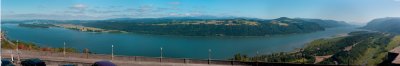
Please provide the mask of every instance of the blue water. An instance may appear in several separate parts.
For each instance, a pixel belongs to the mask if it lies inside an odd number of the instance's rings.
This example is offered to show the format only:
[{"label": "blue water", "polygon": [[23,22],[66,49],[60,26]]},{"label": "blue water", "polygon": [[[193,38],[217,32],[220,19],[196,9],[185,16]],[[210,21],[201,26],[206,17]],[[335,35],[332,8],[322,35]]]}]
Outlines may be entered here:
[{"label": "blue water", "polygon": [[67,43],[66,47],[71,47],[82,51],[82,49],[87,48],[91,51],[98,54],[111,54],[111,45],[114,45],[115,55],[149,56],[152,57],[160,57],[160,47],[163,47],[163,52],[164,57],[183,58],[206,59],[208,58],[208,49],[212,50],[211,54],[213,59],[225,59],[232,58],[233,54],[239,53],[251,55],[255,55],[258,50],[260,54],[266,54],[275,52],[290,51],[294,50],[294,49],[303,47],[307,43],[313,40],[322,38],[326,38],[359,30],[354,27],[350,27],[330,28],[323,31],[308,33],[301,34],[281,35],[266,37],[199,37],[177,36],[148,35],[142,34],[124,33],[126,34],[107,33],[103,33],[83,32],[61,28],[34,28],[20,27],[15,24],[2,24],[1,30],[6,31],[7,37],[12,40],[17,40],[29,42],[33,42],[37,44],[42,47],[63,47],[63,42]]}]

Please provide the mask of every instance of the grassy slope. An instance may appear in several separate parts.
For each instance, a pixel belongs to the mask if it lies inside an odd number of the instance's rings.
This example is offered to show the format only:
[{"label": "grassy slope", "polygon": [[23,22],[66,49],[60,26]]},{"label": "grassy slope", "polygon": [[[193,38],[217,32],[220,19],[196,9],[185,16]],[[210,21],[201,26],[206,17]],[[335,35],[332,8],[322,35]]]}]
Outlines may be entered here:
[{"label": "grassy slope", "polygon": [[335,54],[334,58],[331,58],[326,61],[325,61],[321,64],[331,64],[334,62],[332,61],[337,61],[341,64],[348,64],[348,60],[350,60],[350,64],[363,65],[376,65],[380,63],[384,60],[387,53],[387,51],[388,51],[398,46],[399,46],[400,40],[400,36],[395,36],[397,37],[391,38],[390,36],[376,35],[378,36],[373,36],[367,39],[363,39],[367,41],[365,41],[361,42],[360,45],[355,46],[349,53],[350,53],[348,56],[347,52],[340,52]]},{"label": "grassy slope", "polygon": [[[304,52],[302,54],[301,52],[297,50],[293,52],[287,52],[275,53],[267,55],[263,55],[255,57],[241,58],[236,58],[239,59],[246,59],[249,61],[253,61],[254,59],[258,59],[259,61],[272,62],[284,62],[303,63],[304,58],[306,63],[313,63],[315,59],[314,60],[314,56],[335,55],[330,58],[320,63],[321,64],[334,64],[334,61],[336,61],[340,64],[347,64],[349,59],[351,64],[362,65],[376,65],[382,62],[384,59],[388,51],[400,45],[400,35],[396,36],[393,39],[393,35],[391,35],[383,33],[369,33],[359,32],[355,32],[350,36],[325,39],[323,39],[315,40],[310,43],[304,48]],[[342,50],[346,47],[353,45],[353,44],[357,44],[349,51],[351,52],[344,51]],[[300,55],[305,53],[305,56]]]},{"label": "grassy slope", "polygon": [[388,51],[400,45],[400,35],[398,35],[394,37],[385,49],[386,50]]},{"label": "grassy slope", "polygon": [[[36,45],[36,44],[29,42],[19,41],[18,43],[19,45],[19,49],[22,50],[35,50],[48,51],[59,52],[63,52],[63,48],[57,48],[41,47]],[[3,39],[1,41],[1,48],[4,49],[16,49],[16,46],[9,43]],[[66,52],[78,52],[73,48],[66,48]],[[14,41],[10,41],[15,44],[18,42]]]},{"label": "grassy slope", "polygon": [[400,42],[400,35],[397,36],[391,39],[391,41],[384,47],[374,47],[368,48],[361,58],[364,58],[362,59],[357,60],[360,61],[357,63],[367,63],[367,65],[375,65],[381,63],[384,59],[386,55],[387,57],[387,51],[390,51],[391,49],[395,49],[394,48],[399,46]]},{"label": "grassy slope", "polygon": [[[312,57],[315,56],[334,55],[334,59],[330,58],[325,61],[324,61],[320,64],[334,64],[334,61],[338,61],[341,64],[348,64],[347,60],[351,60],[350,62],[351,64],[362,65],[376,65],[382,62],[384,59],[386,55],[388,50],[392,49],[395,47],[399,46],[400,40],[400,36],[397,36],[394,38],[386,34],[382,33],[368,33],[364,34],[360,33],[359,35],[355,34],[352,36],[340,37],[327,39],[323,39],[315,40],[308,44],[304,49],[305,49],[303,53],[306,54],[305,59],[306,59],[305,63],[312,63],[315,59]],[[296,51],[297,52],[278,54],[280,53],[276,53],[269,55],[265,55],[257,58],[262,58],[264,59],[266,58],[271,59],[266,62],[285,62],[302,63],[304,58],[300,57],[299,57],[301,53]],[[342,50],[346,47],[353,45],[353,44],[357,44],[350,51],[348,56],[347,52]],[[274,61],[271,61],[273,57]],[[258,57],[254,57],[252,58],[256,58]]]}]

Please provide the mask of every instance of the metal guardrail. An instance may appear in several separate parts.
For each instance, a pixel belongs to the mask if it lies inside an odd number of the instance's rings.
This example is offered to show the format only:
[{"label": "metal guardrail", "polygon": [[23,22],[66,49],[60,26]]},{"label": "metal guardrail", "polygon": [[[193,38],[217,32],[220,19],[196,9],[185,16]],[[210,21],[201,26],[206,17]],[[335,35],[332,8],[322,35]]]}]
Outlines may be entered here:
[{"label": "metal guardrail", "polygon": [[[246,65],[255,66],[263,66],[267,65],[269,66],[273,65],[282,66],[292,65],[301,66],[321,66],[321,65],[315,64],[307,64],[295,63],[275,62],[243,62],[239,61],[223,60],[203,60],[199,59],[179,58],[167,58],[153,57],[135,56],[131,56],[115,55],[113,60],[120,61],[126,61],[126,64],[127,62],[129,66],[129,63],[142,62],[148,62],[167,63],[173,63],[192,64],[203,64],[222,65],[231,65],[248,66]],[[40,56],[36,58],[43,58],[51,56],[52,57],[60,57],[56,60],[46,60],[45,58],[45,61],[49,61],[63,63],[61,62],[76,63],[87,64],[94,63],[94,61],[92,62],[85,62],[67,61],[63,61],[63,59],[77,58],[90,59],[97,59],[97,61],[102,60],[111,60],[111,55],[101,54],[90,54],[87,57],[85,53],[66,53],[65,58],[62,52],[56,52],[38,51],[34,51],[20,50],[20,53],[24,55]],[[15,53],[3,52],[5,51],[3,50],[2,51],[2,56],[4,53],[7,54],[17,54]],[[323,65],[324,66],[339,66],[337,65]],[[344,65],[338,65],[341,66],[347,66],[347,64],[342,64]],[[13,50],[5,50],[6,51],[15,51]]]},{"label": "metal guardrail", "polygon": [[[247,64],[238,61],[220,60],[203,60],[199,59],[181,58],[168,58],[164,57],[162,58],[158,57],[154,57],[136,56],[128,56],[118,55],[114,55],[113,61],[114,60],[132,62],[151,62],[170,63],[174,63],[193,64],[207,64],[226,65],[245,65]],[[38,56],[38,58],[53,57],[57,57],[62,58],[57,60],[60,60],[74,58],[92,59],[111,60],[111,55],[101,54],[89,54],[88,56],[84,53],[66,53],[65,58],[64,55],[62,52],[57,52],[39,51],[33,51],[21,50],[19,51],[21,55],[25,55]],[[15,53],[14,50],[6,50],[2,50],[2,54],[15,54],[13,55],[16,56],[16,51]],[[89,62],[82,62],[85,63],[91,63]],[[11,53],[9,52],[12,51],[14,51]]]}]

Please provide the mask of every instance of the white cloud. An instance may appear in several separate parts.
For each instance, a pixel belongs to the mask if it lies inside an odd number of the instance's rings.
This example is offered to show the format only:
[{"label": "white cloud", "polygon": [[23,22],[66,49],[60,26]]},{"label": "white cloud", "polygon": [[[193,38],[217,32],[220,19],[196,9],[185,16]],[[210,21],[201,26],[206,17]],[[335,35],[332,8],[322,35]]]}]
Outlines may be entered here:
[{"label": "white cloud", "polygon": [[180,5],[182,3],[178,2],[170,2],[167,4],[176,5]]},{"label": "white cloud", "polygon": [[171,3],[167,3],[172,5],[172,7],[168,6],[156,6],[151,4],[138,6],[139,7],[125,8],[122,6],[116,6],[102,7],[90,6],[83,4],[75,4],[71,5],[65,10],[61,10],[54,13],[41,13],[43,14],[35,13],[30,13],[26,14],[20,13],[12,13],[12,14],[5,11],[2,11],[2,13],[9,13],[3,17],[5,18],[12,19],[54,19],[58,20],[81,19],[98,19],[111,18],[132,17],[136,17],[140,18],[147,17],[151,18],[155,17],[159,17],[180,16],[193,16],[204,15],[205,13],[201,11],[197,10],[180,9],[175,6],[179,6],[180,2],[169,2]]},{"label": "white cloud", "polygon": [[116,10],[101,10],[91,9],[87,11],[93,13],[103,14],[114,13],[118,13],[122,11]]},{"label": "white cloud", "polygon": [[124,10],[121,11],[132,12],[133,12],[144,13],[142,14],[147,13],[157,13],[166,11],[173,10],[172,8],[157,7],[152,5],[144,5],[140,6],[136,8],[128,8]]},{"label": "white cloud", "polygon": [[105,17],[98,17],[86,15],[78,15],[62,14],[14,14],[12,15],[2,15],[2,18],[5,19],[23,19],[21,20],[30,19],[48,19],[63,20],[79,19],[87,20],[88,19],[101,19]]},{"label": "white cloud", "polygon": [[6,14],[14,14],[16,12],[12,11],[1,11],[1,13]]},{"label": "white cloud", "polygon": [[172,16],[179,16],[179,14],[177,13],[170,13],[167,15]]},{"label": "white cloud", "polygon": [[86,5],[82,4],[76,4],[72,6],[69,8],[80,10],[84,10],[88,7]]},{"label": "white cloud", "polygon": [[88,7],[87,5],[83,4],[75,4],[69,7],[71,9],[63,11],[64,13],[77,14],[83,14],[87,11]]},{"label": "white cloud", "polygon": [[180,17],[185,16],[198,16],[203,15],[203,14],[196,12],[190,12],[182,13],[172,12],[167,14],[169,15],[167,16],[176,16]]},{"label": "white cloud", "polygon": [[141,12],[149,12],[153,10],[154,10],[154,6],[152,5],[143,5],[145,6],[140,6],[138,11]]}]

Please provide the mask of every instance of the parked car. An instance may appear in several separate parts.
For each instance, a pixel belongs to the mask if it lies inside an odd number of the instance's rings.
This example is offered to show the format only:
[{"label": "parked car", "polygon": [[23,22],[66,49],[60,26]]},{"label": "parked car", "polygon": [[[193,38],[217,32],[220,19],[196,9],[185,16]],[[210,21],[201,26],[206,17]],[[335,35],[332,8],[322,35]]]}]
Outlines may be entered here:
[{"label": "parked car", "polygon": [[115,64],[109,61],[99,61],[95,62],[92,66],[117,66]]},{"label": "parked car", "polygon": [[1,66],[15,66],[11,61],[6,59],[2,59],[1,62]]},{"label": "parked car", "polygon": [[46,66],[45,62],[37,58],[32,58],[34,59],[27,59],[21,62],[21,65],[24,66]]}]

